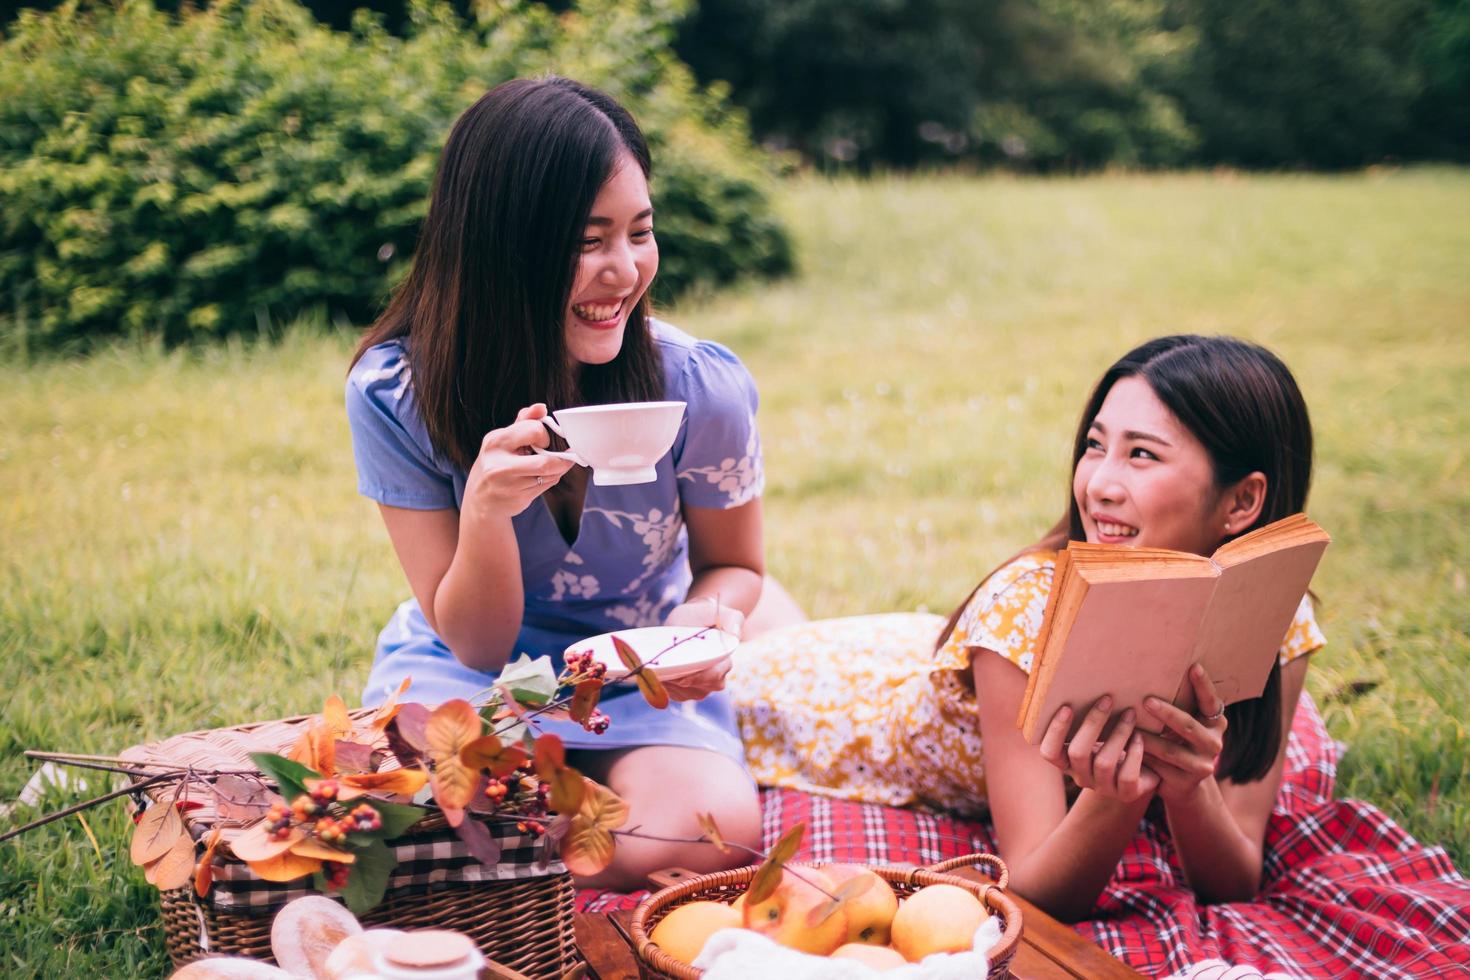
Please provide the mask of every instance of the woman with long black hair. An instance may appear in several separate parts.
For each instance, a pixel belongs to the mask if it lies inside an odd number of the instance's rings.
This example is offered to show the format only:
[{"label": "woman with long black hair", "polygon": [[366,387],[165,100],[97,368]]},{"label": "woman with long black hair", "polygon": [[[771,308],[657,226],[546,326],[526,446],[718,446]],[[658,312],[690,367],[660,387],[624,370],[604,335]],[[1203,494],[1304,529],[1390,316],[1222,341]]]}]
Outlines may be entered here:
[{"label": "woman with long black hair", "polygon": [[[647,143],[630,114],[609,96],[565,78],[510,81],[491,90],[457,120],[444,149],[412,270],[358,350],[345,388],[361,493],[376,501],[412,592],[381,635],[363,702],[378,703],[411,676],[411,698],[430,704],[486,690],[510,659],[522,653],[560,658],[570,643],[611,630],[648,625],[715,625],[739,635],[762,594],[761,459],[753,379],[732,352],[650,318],[647,291],[658,267]],[[643,834],[697,839],[699,810],[713,813],[727,838],[754,845],[759,839],[758,801],[723,687],[725,665],[669,685],[675,704],[656,712],[636,696],[605,699],[610,728],[599,736],[566,722],[547,723],[576,753],[574,763],[626,799]],[[591,485],[586,469],[533,451],[550,443],[542,418],[551,410],[601,403],[684,400],[686,420],[651,484]],[[595,884],[635,888],[650,870],[675,864],[708,871],[733,862],[710,847],[626,838]],[[783,604],[775,619],[800,616],[778,585],[766,593]],[[665,805],[677,786],[679,806]]]}]

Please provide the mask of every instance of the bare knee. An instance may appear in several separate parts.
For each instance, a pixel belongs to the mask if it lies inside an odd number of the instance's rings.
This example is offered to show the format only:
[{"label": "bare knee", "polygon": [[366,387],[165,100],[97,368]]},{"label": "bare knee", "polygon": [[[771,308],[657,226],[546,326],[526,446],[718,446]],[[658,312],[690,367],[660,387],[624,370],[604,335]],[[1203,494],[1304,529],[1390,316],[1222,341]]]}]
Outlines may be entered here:
[{"label": "bare knee", "polygon": [[[599,874],[578,882],[584,886],[627,890],[646,887],[648,873],[675,865],[703,873],[751,863],[760,843],[760,816],[758,795],[752,779],[739,764],[725,756],[710,751],[672,747],[645,747],[621,755],[607,773],[608,786],[629,804],[630,816],[617,835],[612,865]],[[700,813],[712,816],[722,839],[734,845],[723,851],[704,839]]]}]

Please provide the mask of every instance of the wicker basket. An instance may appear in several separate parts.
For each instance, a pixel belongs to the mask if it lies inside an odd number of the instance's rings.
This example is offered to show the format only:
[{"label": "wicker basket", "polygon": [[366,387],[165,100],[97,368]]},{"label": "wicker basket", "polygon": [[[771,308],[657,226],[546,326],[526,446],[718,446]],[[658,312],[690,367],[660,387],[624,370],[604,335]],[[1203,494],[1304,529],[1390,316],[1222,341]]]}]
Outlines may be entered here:
[{"label": "wicker basket", "polygon": [[[469,935],[489,959],[532,977],[560,977],[579,964],[573,928],[575,890],[570,874],[557,862],[544,874],[494,880],[446,881],[391,887],[380,903],[361,918],[364,925],[404,929],[447,928]],[[242,955],[271,962],[270,931],[277,905],[249,910],[221,905],[212,896],[201,898],[188,888],[161,893],[167,949],[175,967],[211,954]],[[191,733],[127,749],[122,756],[143,765],[189,766],[206,770],[254,769],[248,754],[261,751],[283,753],[299,738],[303,726],[318,716],[301,717]],[[187,827],[197,843],[218,819],[212,801],[184,813]],[[433,812],[395,843],[412,842],[436,833],[447,836],[442,815]],[[172,786],[143,790],[156,801],[173,792]],[[432,869],[420,878],[452,877]],[[240,863],[217,855],[215,863]]]},{"label": "wicker basket", "polygon": [[[1000,980],[1010,976],[1009,965],[1018,948],[1022,930],[1021,912],[1017,904],[1004,893],[1008,878],[1007,868],[998,857],[988,854],[976,854],[952,859],[924,868],[878,865],[869,867],[888,882],[900,898],[905,898],[924,886],[932,884],[953,884],[971,892],[1002,920],[1003,930],[999,942],[990,952],[988,977]],[[673,980],[698,980],[704,972],[673,958],[649,939],[649,934],[661,919],[678,906],[700,900],[711,900],[731,903],[744,893],[756,871],[754,866],[695,877],[653,893],[642,901],[635,910],[629,930],[643,976]],[[943,873],[957,867],[985,865],[998,879],[993,883],[984,883]]]}]

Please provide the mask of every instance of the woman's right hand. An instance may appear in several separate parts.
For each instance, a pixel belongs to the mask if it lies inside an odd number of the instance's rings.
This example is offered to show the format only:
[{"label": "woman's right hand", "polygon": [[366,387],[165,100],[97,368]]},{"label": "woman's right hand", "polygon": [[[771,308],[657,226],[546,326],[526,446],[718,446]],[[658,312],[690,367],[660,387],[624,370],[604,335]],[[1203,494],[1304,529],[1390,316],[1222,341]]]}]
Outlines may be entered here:
[{"label": "woman's right hand", "polygon": [[550,440],[545,426],[540,420],[547,415],[546,405],[538,403],[521,410],[512,424],[489,432],[483,438],[479,454],[468,474],[461,509],[462,514],[471,520],[515,517],[527,508],[532,501],[556,484],[573,463],[559,457],[536,454],[533,447],[548,448]]},{"label": "woman's right hand", "polygon": [[1079,787],[1092,790],[1125,803],[1134,802],[1154,792],[1159,784],[1158,774],[1143,765],[1144,747],[1141,735],[1135,731],[1136,715],[1131,707],[1120,715],[1105,738],[1101,738],[1111,716],[1112,702],[1111,696],[1103,696],[1091,706],[1071,739],[1066,738],[1073,720],[1073,710],[1067,705],[1056,711],[1040,743],[1040,753],[1044,759],[1071,777]]}]

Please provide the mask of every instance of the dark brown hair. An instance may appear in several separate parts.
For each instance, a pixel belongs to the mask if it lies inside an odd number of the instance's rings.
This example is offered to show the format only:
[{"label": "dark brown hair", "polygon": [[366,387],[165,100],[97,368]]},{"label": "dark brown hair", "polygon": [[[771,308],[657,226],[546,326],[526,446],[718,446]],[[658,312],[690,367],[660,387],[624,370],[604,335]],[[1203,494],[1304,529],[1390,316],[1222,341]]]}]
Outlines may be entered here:
[{"label": "dark brown hair", "polygon": [[487,431],[510,424],[521,408],[542,400],[553,410],[580,404],[661,399],[663,386],[661,362],[649,328],[647,294],[629,314],[621,350],[609,364],[573,366],[565,344],[565,313],[580,256],[580,244],[595,198],[624,152],[632,156],[647,178],[652,170],[647,142],[630,114],[608,95],[562,77],[511,80],[489,91],[457,119],[444,146],[412,268],[383,313],[360,342],[353,364],[373,345],[402,337],[408,358],[417,406],[435,450],[465,470],[472,465]]},{"label": "dark brown hair", "polygon": [[[1093,390],[1082,413],[1074,440],[1071,473],[1086,452],[1089,429],[1112,387],[1122,378],[1141,377],[1157,397],[1204,446],[1211,460],[1216,488],[1224,489],[1257,470],[1266,476],[1266,497],[1258,519],[1235,534],[1242,534],[1304,510],[1311,479],[1313,439],[1309,414],[1294,377],[1282,361],[1266,348],[1233,338],[1177,335],[1151,340],[1130,351],[1108,369]],[[1237,784],[1261,779],[1271,770],[1281,738],[1282,720],[1279,666],[1273,666],[1263,696],[1231,705],[1227,710],[1228,724],[1219,773]],[[1029,550],[1060,550],[1070,541],[1086,540],[1081,515],[1069,481],[1067,515]],[[970,598],[951,615],[942,636],[947,638]]]}]

